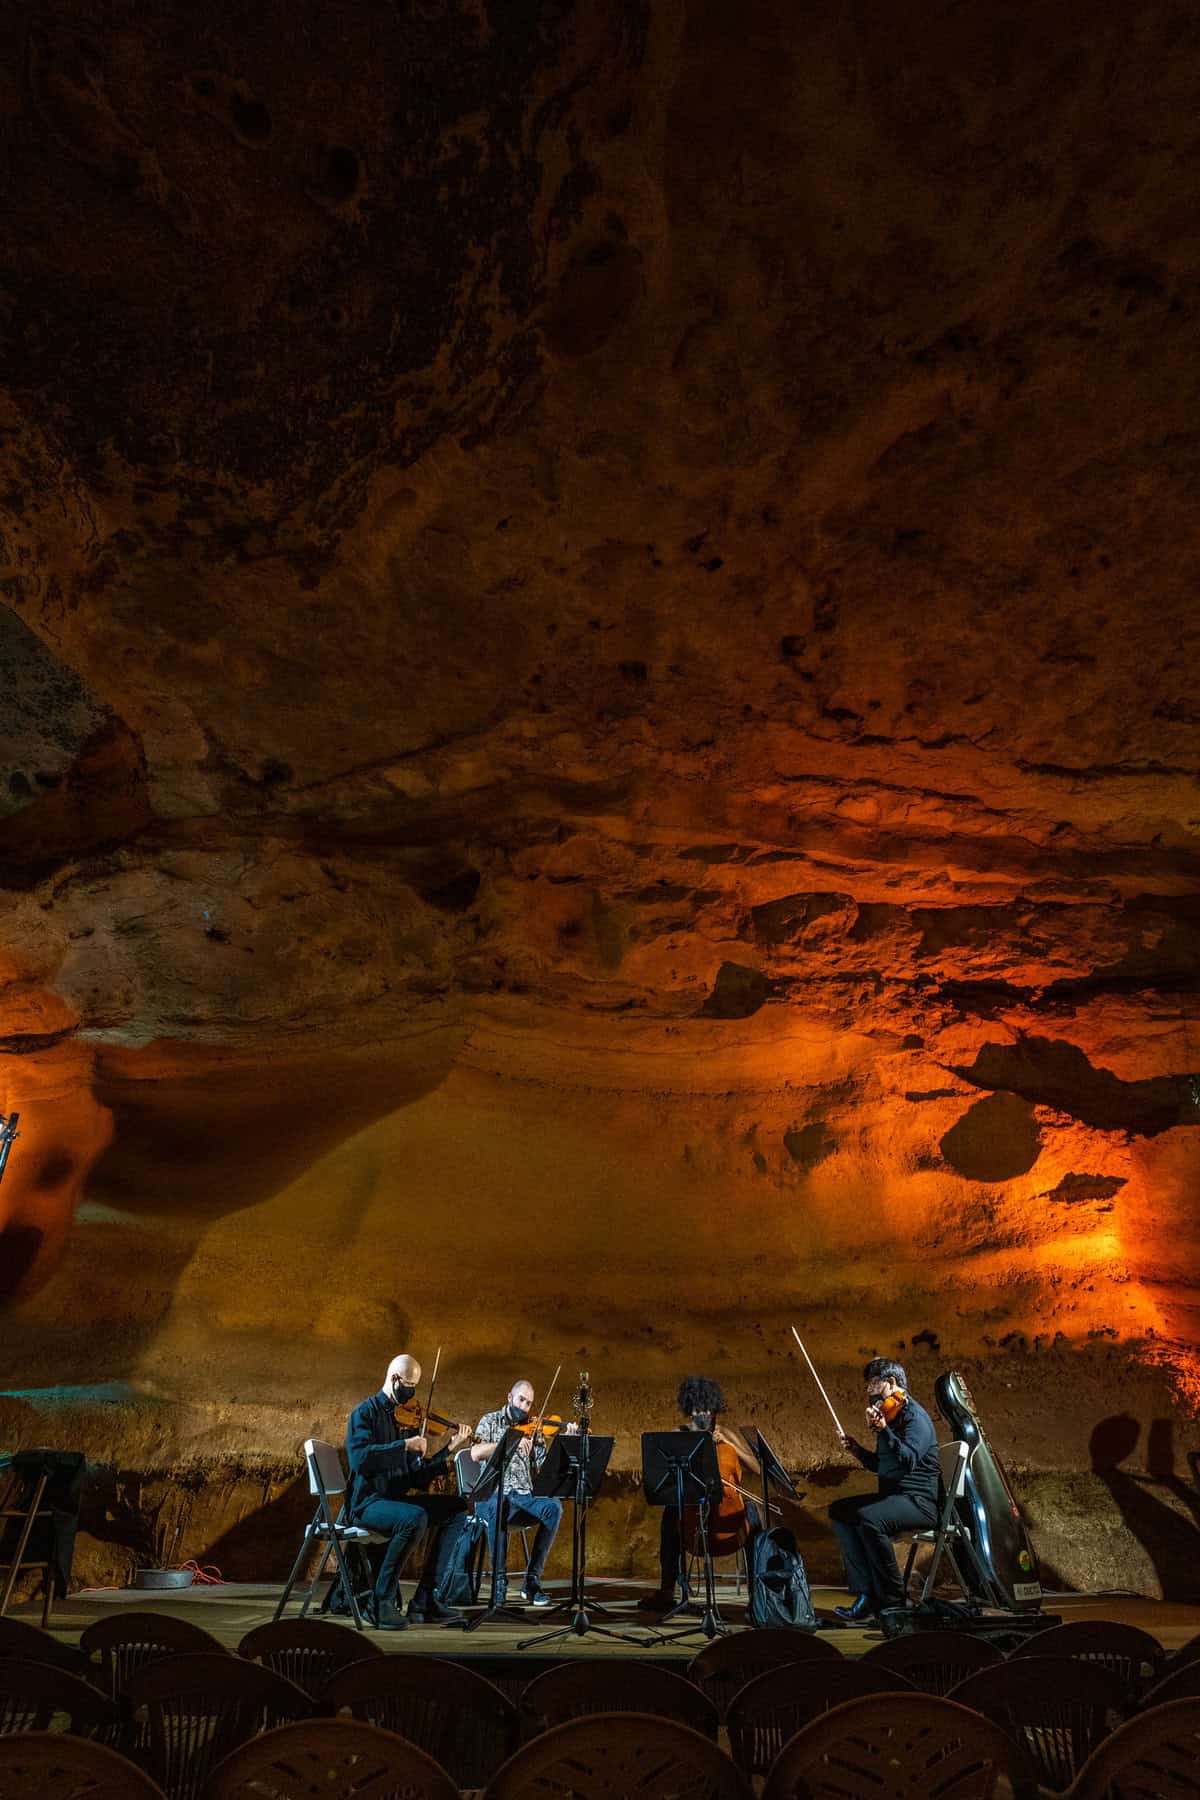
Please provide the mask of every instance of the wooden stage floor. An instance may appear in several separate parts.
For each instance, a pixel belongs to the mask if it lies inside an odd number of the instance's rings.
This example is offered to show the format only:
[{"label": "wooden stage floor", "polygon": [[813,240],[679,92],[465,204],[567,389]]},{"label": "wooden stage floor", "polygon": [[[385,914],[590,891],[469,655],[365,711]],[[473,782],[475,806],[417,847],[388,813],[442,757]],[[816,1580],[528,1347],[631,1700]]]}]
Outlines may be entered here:
[{"label": "wooden stage floor", "polygon": [[[492,1658],[508,1677],[516,1659],[529,1663],[530,1677],[548,1662],[571,1658],[627,1656],[682,1666],[707,1642],[699,1632],[685,1639],[640,1647],[598,1635],[564,1637],[550,1645],[518,1652],[518,1642],[567,1623],[565,1614],[522,1607],[523,1622],[492,1621],[473,1632],[434,1626],[413,1627],[402,1632],[370,1631],[370,1638],[387,1654],[440,1655],[471,1663],[484,1671]],[[281,1590],[278,1584],[226,1584],[163,1594],[139,1590],[84,1590],[56,1603],[50,1629],[64,1642],[75,1643],[84,1627],[108,1614],[133,1608],[173,1614],[202,1626],[223,1644],[233,1649],[250,1629],[271,1620]],[[1118,1619],[1143,1627],[1171,1651],[1200,1632],[1200,1606],[1125,1596],[1073,1596],[1046,1599],[1044,1610],[1063,1619],[1094,1618]],[[635,1601],[648,1587],[626,1581],[596,1581],[588,1591],[611,1615],[596,1622],[649,1639]],[[828,1633],[839,1650],[850,1656],[860,1655],[883,1636],[878,1630],[839,1628]],[[723,1621],[736,1629],[744,1628],[745,1598],[731,1588],[718,1596]],[[813,1601],[822,1615],[849,1598],[838,1590],[816,1589]],[[34,1624],[40,1621],[40,1602],[11,1610]],[[556,1598],[565,1598],[567,1583],[548,1583]],[[350,1630],[353,1622],[338,1620]]]}]

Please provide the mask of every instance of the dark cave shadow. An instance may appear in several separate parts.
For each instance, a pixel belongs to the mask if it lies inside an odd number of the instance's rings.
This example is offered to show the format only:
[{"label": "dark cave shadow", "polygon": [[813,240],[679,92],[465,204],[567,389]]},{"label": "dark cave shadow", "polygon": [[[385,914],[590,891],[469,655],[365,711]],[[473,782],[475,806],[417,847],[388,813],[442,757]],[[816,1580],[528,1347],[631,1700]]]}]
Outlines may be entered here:
[{"label": "dark cave shadow", "polygon": [[315,1509],[315,1502],[309,1492],[307,1474],[301,1471],[278,1496],[256,1508],[202,1547],[192,1547],[189,1553],[200,1566],[214,1568],[228,1581],[263,1582],[285,1579]]},{"label": "dark cave shadow", "polygon": [[[1200,1487],[1192,1487],[1175,1473],[1174,1422],[1166,1418],[1152,1421],[1147,1435],[1146,1474],[1132,1473],[1120,1466],[1134,1453],[1141,1434],[1141,1424],[1130,1415],[1114,1415],[1096,1424],[1089,1442],[1092,1468],[1108,1488],[1128,1529],[1151,1557],[1164,1599],[1191,1603],[1200,1602]],[[1170,1493],[1190,1515],[1191,1522],[1158,1496],[1156,1488]],[[1195,1473],[1199,1451],[1187,1452],[1187,1461]]]}]

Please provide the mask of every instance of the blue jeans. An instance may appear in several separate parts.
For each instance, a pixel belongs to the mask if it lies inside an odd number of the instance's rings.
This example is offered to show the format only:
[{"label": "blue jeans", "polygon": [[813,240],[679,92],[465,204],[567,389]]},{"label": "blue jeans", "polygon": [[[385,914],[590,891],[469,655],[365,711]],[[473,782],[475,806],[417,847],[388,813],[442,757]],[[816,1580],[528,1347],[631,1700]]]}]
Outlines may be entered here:
[{"label": "blue jeans", "polygon": [[[539,1582],[562,1517],[563,1503],[558,1499],[527,1494],[507,1494],[505,1498],[504,1532],[532,1522],[537,1526],[526,1579],[531,1583]],[[494,1497],[475,1506],[475,1514],[486,1521],[489,1533],[494,1529],[496,1501]],[[502,1548],[502,1570],[504,1553]]]}]

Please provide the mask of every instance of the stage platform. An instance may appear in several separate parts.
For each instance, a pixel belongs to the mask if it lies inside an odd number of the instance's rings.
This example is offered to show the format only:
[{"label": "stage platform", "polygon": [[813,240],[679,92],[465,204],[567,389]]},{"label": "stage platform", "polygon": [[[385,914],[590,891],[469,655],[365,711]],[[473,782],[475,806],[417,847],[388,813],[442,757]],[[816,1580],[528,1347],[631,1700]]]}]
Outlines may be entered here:
[{"label": "stage platform", "polygon": [[[686,1638],[655,1644],[635,1604],[649,1589],[646,1585],[614,1580],[596,1580],[592,1597],[610,1612],[600,1623],[647,1641],[637,1646],[597,1635],[564,1637],[550,1645],[518,1651],[518,1642],[566,1623],[564,1615],[522,1606],[523,1622],[493,1621],[468,1634],[461,1629],[422,1625],[401,1632],[371,1631],[368,1636],[386,1654],[438,1655],[472,1665],[510,1691],[520,1687],[543,1669],[566,1659],[634,1657],[682,1669],[707,1641],[699,1631]],[[230,1583],[167,1593],[137,1590],[84,1590],[56,1603],[49,1628],[64,1642],[75,1643],[86,1626],[108,1614],[133,1608],[173,1614],[198,1624],[232,1650],[254,1626],[271,1621],[281,1585]],[[1118,1619],[1148,1630],[1170,1652],[1200,1632],[1200,1607],[1130,1596],[1072,1596],[1048,1598],[1044,1610],[1066,1620],[1084,1618]],[[859,1656],[883,1637],[881,1631],[839,1627],[828,1630],[828,1637],[844,1655]],[[733,1629],[745,1629],[745,1596],[731,1587],[719,1595],[720,1615]],[[849,1597],[837,1590],[819,1589],[812,1595],[819,1614],[826,1614]],[[40,1621],[40,1602],[9,1610],[35,1624]],[[548,1583],[556,1598],[565,1598],[567,1583]],[[354,1630],[352,1622],[337,1620],[345,1629]]]}]

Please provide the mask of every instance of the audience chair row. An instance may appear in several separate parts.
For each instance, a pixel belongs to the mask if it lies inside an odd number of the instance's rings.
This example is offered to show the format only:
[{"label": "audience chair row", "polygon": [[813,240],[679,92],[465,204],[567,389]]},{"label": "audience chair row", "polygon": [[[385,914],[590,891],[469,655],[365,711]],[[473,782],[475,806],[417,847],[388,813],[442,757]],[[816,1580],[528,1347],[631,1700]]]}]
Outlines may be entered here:
[{"label": "audience chair row", "polygon": [[[763,1800],[826,1800],[858,1794],[882,1794],[881,1769],[890,1800],[923,1800],[932,1792],[947,1800],[976,1800],[1004,1791],[1018,1800],[1036,1800],[1039,1784],[1024,1747],[997,1724],[951,1699],[909,1692],[865,1695],[843,1702],[804,1726],[780,1749],[762,1788]],[[755,1789],[750,1777],[706,1735],[684,1724],[632,1711],[583,1718],[553,1728],[516,1750],[487,1783],[484,1800],[567,1800],[568,1796],[635,1794],[653,1800],[686,1793],[721,1800],[749,1800]],[[319,1791],[326,1800],[403,1791],[407,1800],[458,1800],[458,1782],[418,1745],[370,1723],[339,1719],[301,1721],[266,1731],[230,1751],[197,1789],[198,1800],[300,1799]],[[1121,1724],[1088,1758],[1068,1792],[1073,1800],[1107,1800],[1112,1793],[1195,1794],[1200,1752],[1200,1702],[1180,1699]],[[0,1800],[27,1800],[30,1795],[86,1792],[91,1800],[163,1800],[164,1788],[109,1747],[58,1734],[37,1732],[0,1739]]]}]

